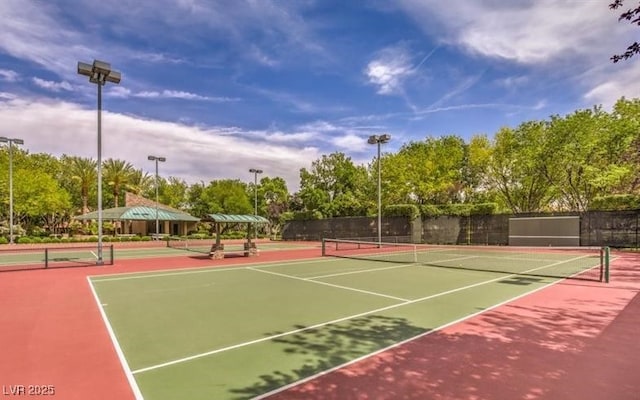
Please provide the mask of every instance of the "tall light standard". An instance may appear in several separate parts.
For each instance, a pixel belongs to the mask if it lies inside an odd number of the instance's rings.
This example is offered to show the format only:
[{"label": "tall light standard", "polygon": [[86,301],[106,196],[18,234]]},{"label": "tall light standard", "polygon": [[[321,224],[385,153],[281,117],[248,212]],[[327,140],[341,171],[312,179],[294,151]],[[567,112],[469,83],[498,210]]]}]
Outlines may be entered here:
[{"label": "tall light standard", "polygon": [[149,155],[147,160],[155,161],[155,194],[156,198],[155,201],[155,220],[156,218],[155,237],[157,241],[159,237],[159,228],[158,205],[159,200],[158,189],[158,163],[167,161],[165,157],[161,157]]},{"label": "tall light standard", "polygon": [[9,211],[10,217],[9,215],[10,241],[9,239],[10,244],[14,244],[13,223],[13,180],[12,161],[13,145],[17,144],[21,145],[25,143],[22,139],[14,138],[0,137],[0,142],[9,143],[9,205],[10,209]]},{"label": "tall light standard", "polygon": [[377,159],[378,173],[377,184],[378,206],[378,242],[380,247],[382,242],[381,221],[381,158],[381,144],[387,143],[391,138],[391,136],[387,134],[383,134],[381,135],[371,135],[368,140],[368,144],[377,144]]},{"label": "tall light standard", "polygon": [[98,244],[97,265],[103,265],[102,226],[102,153],[101,128],[102,94],[102,87],[108,82],[116,84],[120,83],[121,79],[121,73],[116,71],[111,70],[110,64],[99,60],[94,60],[92,64],[87,64],[82,62],[78,62],[77,67],[78,74],[88,76],[90,82],[96,84],[98,89],[97,94],[97,106],[98,110],[97,115],[97,173],[98,231]]},{"label": "tall light standard", "polygon": [[[256,217],[258,213],[257,208],[257,175],[263,173],[263,170],[251,168],[249,172],[254,174],[254,214]],[[256,240],[257,238],[257,223],[255,223],[254,228],[254,234]]]}]

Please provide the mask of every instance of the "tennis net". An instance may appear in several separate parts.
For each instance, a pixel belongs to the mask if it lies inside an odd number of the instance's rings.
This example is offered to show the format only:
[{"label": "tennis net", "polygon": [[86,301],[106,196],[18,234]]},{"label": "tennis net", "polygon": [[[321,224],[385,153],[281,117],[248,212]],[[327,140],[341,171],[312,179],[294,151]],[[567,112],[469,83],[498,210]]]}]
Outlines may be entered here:
[{"label": "tennis net", "polygon": [[[46,268],[56,268],[82,266],[90,266],[98,264],[98,247],[96,243],[95,245],[71,246],[65,245],[45,247],[21,247],[5,249],[0,250],[0,271],[7,271]],[[102,264],[107,265],[113,265],[114,261],[114,248],[112,244],[110,245],[104,245],[102,249]]]},{"label": "tennis net", "polygon": [[445,246],[403,243],[395,243],[325,238],[322,243],[322,255],[326,256],[361,260],[373,262],[402,263],[412,263],[423,266],[462,270],[559,278],[568,278],[585,280],[604,281],[608,276],[608,249],[583,247],[577,248],[543,248],[451,246]]},{"label": "tennis net", "polygon": [[167,247],[182,250],[208,254],[210,253],[212,245],[211,239],[189,239],[178,237],[169,237],[167,240]]}]

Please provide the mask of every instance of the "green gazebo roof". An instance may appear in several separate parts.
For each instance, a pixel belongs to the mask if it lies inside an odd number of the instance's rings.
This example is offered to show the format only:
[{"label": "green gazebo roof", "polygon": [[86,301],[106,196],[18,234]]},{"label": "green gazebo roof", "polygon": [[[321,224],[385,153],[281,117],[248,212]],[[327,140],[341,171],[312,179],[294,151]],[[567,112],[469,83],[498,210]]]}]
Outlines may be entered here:
[{"label": "green gazebo roof", "polygon": [[219,223],[245,223],[268,224],[269,220],[263,217],[255,215],[243,215],[221,214],[207,214],[203,220],[206,221]]},{"label": "green gazebo roof", "polygon": [[[149,221],[156,220],[156,208],[147,206],[135,206],[133,207],[121,207],[106,209],[103,210],[102,215],[103,220],[136,220]],[[200,219],[182,212],[157,208],[157,219],[165,221],[181,221],[196,222],[200,220]],[[94,211],[80,216],[76,216],[75,219],[82,220],[98,220],[98,211]]]}]

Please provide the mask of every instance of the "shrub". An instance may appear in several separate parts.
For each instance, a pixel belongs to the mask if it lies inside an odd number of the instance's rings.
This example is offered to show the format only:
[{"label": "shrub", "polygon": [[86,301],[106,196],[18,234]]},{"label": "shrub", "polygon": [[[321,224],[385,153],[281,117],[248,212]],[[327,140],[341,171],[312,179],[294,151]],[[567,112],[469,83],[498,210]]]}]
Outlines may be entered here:
[{"label": "shrub", "polygon": [[420,211],[423,216],[433,217],[442,215],[443,213],[441,209],[437,206],[433,205],[427,205],[421,205],[420,207]]},{"label": "shrub", "polygon": [[596,211],[596,210],[605,211],[635,210],[640,208],[640,196],[631,194],[620,194],[616,195],[596,196],[590,203],[589,210]]},{"label": "shrub", "polygon": [[32,238],[28,237],[21,237],[17,239],[17,243],[22,244],[28,244],[33,243]]},{"label": "shrub", "polygon": [[0,236],[0,244],[8,244],[9,241],[8,240],[6,237]]},{"label": "shrub", "polygon": [[130,241],[135,242],[141,241],[143,239],[139,236],[132,236],[130,239]]},{"label": "shrub", "polygon": [[410,219],[414,219],[420,216],[420,210],[416,205],[412,204],[400,204],[398,205],[391,205],[384,207],[383,212],[382,211],[383,216],[392,217],[400,216],[409,217]]},{"label": "shrub", "polygon": [[293,217],[292,219],[297,220],[316,220],[323,219],[323,214],[319,211],[316,210],[312,211],[300,211],[294,212]]},{"label": "shrub", "polygon": [[[138,240],[143,241],[151,241],[152,238],[149,236],[143,236]],[[163,238],[162,240],[167,240]],[[138,237],[137,235],[136,237]],[[133,237],[132,238],[133,240]]]}]

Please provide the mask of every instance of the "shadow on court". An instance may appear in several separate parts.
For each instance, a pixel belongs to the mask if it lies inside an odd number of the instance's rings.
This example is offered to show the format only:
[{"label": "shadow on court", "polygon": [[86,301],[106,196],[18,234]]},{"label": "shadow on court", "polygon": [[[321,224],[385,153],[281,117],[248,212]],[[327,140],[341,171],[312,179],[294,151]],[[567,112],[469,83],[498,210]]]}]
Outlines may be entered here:
[{"label": "shadow on court", "polygon": [[[260,376],[260,381],[248,387],[229,390],[239,399],[253,398],[283,386],[338,366],[357,358],[423,333],[424,329],[411,325],[406,319],[381,316],[366,316],[338,324],[274,339],[274,342],[284,345],[284,352],[293,356],[304,356],[306,364],[290,373],[275,371],[269,375]],[[275,335],[282,332],[269,332],[267,336]],[[303,326],[294,326],[294,330],[304,328]]]}]

